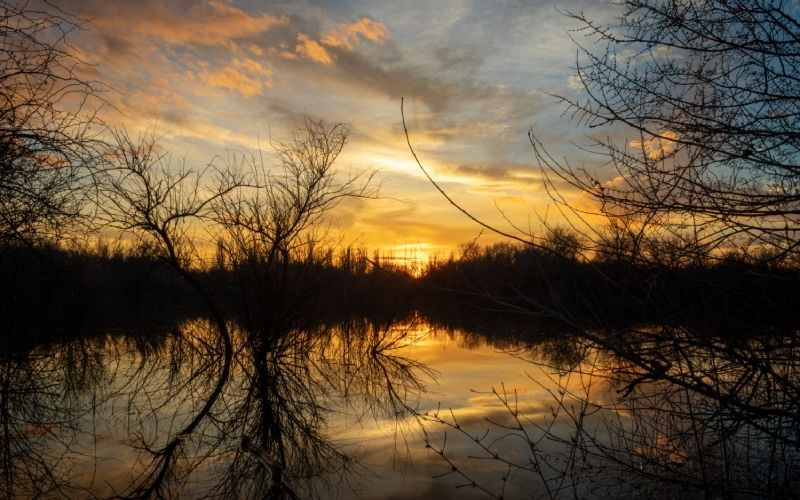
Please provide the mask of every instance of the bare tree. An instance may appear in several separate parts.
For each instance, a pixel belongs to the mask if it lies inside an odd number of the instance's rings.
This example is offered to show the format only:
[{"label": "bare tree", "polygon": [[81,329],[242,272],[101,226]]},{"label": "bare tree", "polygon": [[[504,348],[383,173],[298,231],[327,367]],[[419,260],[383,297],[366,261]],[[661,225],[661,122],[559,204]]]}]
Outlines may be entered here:
[{"label": "bare tree", "polygon": [[[768,0],[722,2],[711,0],[622,0],[622,16],[612,25],[600,25],[582,14],[568,14],[592,42],[579,47],[577,73],[585,91],[579,98],[561,97],[580,124],[604,132],[588,149],[602,158],[604,164],[583,167],[555,156],[533,130],[529,136],[553,199],[579,233],[580,251],[593,258],[581,272],[599,277],[577,293],[588,308],[561,307],[563,295],[552,300],[514,289],[515,303],[498,293],[485,292],[486,299],[510,312],[532,315],[548,311],[564,325],[565,336],[601,352],[603,363],[572,367],[572,373],[603,376],[613,383],[612,404],[597,404],[589,394],[554,392],[556,416],[571,422],[572,435],[552,433],[553,426],[524,420],[506,391],[493,391],[508,411],[508,421],[488,425],[495,433],[467,432],[455,415],[441,411],[425,416],[476,442],[477,457],[540,478],[544,495],[585,494],[573,477],[612,472],[641,484],[630,491],[641,493],[779,497],[797,494],[797,484],[791,472],[797,463],[797,364],[795,327],[781,328],[777,313],[758,322],[733,320],[706,295],[697,296],[707,321],[694,329],[687,309],[672,311],[649,294],[667,277],[679,276],[666,299],[685,293],[690,283],[718,292],[728,300],[741,293],[756,302],[757,290],[733,290],[710,279],[709,260],[734,247],[797,267],[800,223],[800,179],[798,175],[800,108],[800,11],[794,3]],[[608,285],[617,304],[648,313],[638,325],[612,326],[611,307],[598,308],[598,285]],[[450,474],[493,495],[502,496],[508,475],[493,489],[475,480],[442,442],[426,443],[450,465]],[[500,438],[520,440],[531,449],[523,462],[514,462],[493,446]],[[627,417],[605,420],[606,442],[597,431],[585,427],[585,416],[608,410],[626,412]],[[566,444],[566,455],[554,458],[543,455],[541,444],[550,440]],[[576,191],[597,201],[594,210],[571,203]],[[796,281],[793,272],[787,279],[774,272],[771,284]],[[539,274],[540,281],[565,281],[571,277]],[[560,248],[564,234],[551,231],[553,248]],[[656,265],[607,265],[616,260]],[[713,330],[714,321],[726,325],[722,332]],[[598,224],[597,214],[611,224]]]},{"label": "bare tree", "polygon": [[108,155],[112,163],[104,170],[101,215],[108,226],[133,234],[153,247],[172,269],[188,283],[201,298],[211,319],[216,336],[216,347],[222,356],[214,363],[213,376],[217,377],[207,384],[212,387],[205,397],[205,401],[181,430],[159,446],[148,447],[153,456],[153,463],[131,488],[130,496],[136,498],[163,497],[173,466],[181,453],[185,438],[195,432],[208,417],[227,384],[230,374],[233,345],[226,317],[211,291],[192,271],[198,255],[197,242],[192,233],[208,214],[213,201],[228,194],[244,181],[236,172],[210,166],[195,171],[182,164],[178,166],[171,165],[169,155],[157,153],[155,140],[149,136],[136,141],[123,131],[115,133],[116,145]]},{"label": "bare tree", "polygon": [[80,29],[83,21],[46,2],[35,8],[28,2],[13,2],[1,1],[0,6],[0,243],[27,241],[55,236],[64,225],[73,223],[84,211],[88,196],[96,183],[92,173],[99,143],[92,126],[97,123],[96,109],[90,101],[97,97],[100,85],[80,77],[80,70],[83,64],[67,41],[68,34]]},{"label": "bare tree", "polygon": [[683,248],[701,247],[706,253],[728,245],[771,250],[777,257],[796,255],[800,222],[800,177],[798,173],[800,110],[800,12],[792,2],[769,0],[723,2],[714,0],[622,0],[622,14],[613,25],[599,24],[580,13],[567,14],[582,25],[575,33],[588,37],[592,42],[579,46],[577,73],[585,92],[580,98],[561,97],[582,124],[607,131],[607,137],[595,139],[592,149],[608,160],[607,177],[553,156],[532,130],[530,139],[557,202],[570,205],[555,186],[561,180],[596,199],[599,214],[615,218],[634,235],[634,247],[647,232],[683,241]]},{"label": "bare tree", "polygon": [[214,204],[214,219],[223,229],[225,236],[240,253],[238,258],[259,255],[271,263],[277,259],[286,262],[292,257],[301,256],[317,243],[315,231],[321,219],[345,198],[374,196],[373,180],[374,172],[367,171],[345,174],[336,167],[336,161],[347,141],[348,127],[342,123],[332,125],[306,118],[303,126],[296,129],[291,140],[274,143],[273,148],[278,163],[274,166],[265,163],[262,157],[245,159],[248,183],[240,186],[233,195],[217,199]]},{"label": "bare tree", "polygon": [[[281,342],[296,343],[296,325],[280,321],[282,315],[297,315],[300,305],[293,301],[287,310],[283,302],[294,279],[288,272],[292,263],[314,250],[314,230],[326,213],[345,197],[366,195],[371,175],[340,176],[333,164],[346,142],[347,127],[308,120],[289,143],[279,143],[275,149],[279,161],[275,168],[248,155],[233,155],[228,163],[211,163],[196,170],[183,163],[173,165],[168,154],[160,153],[153,137],[134,139],[122,130],[114,133],[116,144],[107,156],[111,160],[103,172],[101,214],[106,224],[146,242],[200,295],[217,335],[212,349],[219,354],[212,360],[206,398],[186,424],[163,443],[146,445],[153,461],[129,489],[130,497],[143,498],[167,495],[176,464],[184,451],[184,441],[204,428],[217,414],[230,379],[236,351],[229,306],[232,297],[222,298],[220,284],[197,272],[202,266],[201,235],[218,238],[218,265],[231,266],[241,279],[231,291],[240,317],[245,319],[246,345],[258,353],[256,372],[258,393],[265,401],[276,388],[263,359],[277,355]],[[265,424],[262,435],[254,442],[246,440],[248,451],[256,456],[276,453],[270,427]],[[266,487],[282,489],[281,473],[273,473],[273,484]],[[312,295],[300,295],[298,301],[312,301]]]},{"label": "bare tree", "polygon": [[307,118],[302,127],[296,129],[291,139],[273,144],[275,163],[271,165],[261,157],[238,158],[237,162],[245,173],[247,182],[240,185],[229,195],[214,200],[211,218],[218,228],[219,240],[218,251],[237,276],[237,284],[233,292],[237,315],[258,342],[272,342],[281,336],[286,329],[299,326],[310,318],[309,309],[328,283],[321,282],[319,266],[329,260],[330,250],[320,251],[325,217],[345,198],[375,196],[376,190],[372,183],[374,171],[346,172],[339,168],[336,161],[347,141],[348,129],[344,124],[329,124]]}]

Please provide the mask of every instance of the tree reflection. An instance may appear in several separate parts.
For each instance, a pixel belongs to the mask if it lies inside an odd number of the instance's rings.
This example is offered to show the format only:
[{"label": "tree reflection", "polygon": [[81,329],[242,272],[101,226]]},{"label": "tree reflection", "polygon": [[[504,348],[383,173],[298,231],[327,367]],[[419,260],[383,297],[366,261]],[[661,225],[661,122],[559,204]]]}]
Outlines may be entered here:
[{"label": "tree reflection", "polygon": [[[1,381],[0,390],[0,456],[2,460],[4,497],[44,495],[62,491],[62,482],[58,479],[69,476],[69,463],[62,459],[69,450],[70,435],[73,430],[70,425],[80,411],[64,404],[60,387],[62,381],[60,374],[52,368],[50,359],[32,355],[22,358],[4,360],[0,374]],[[57,436],[64,436],[53,445],[45,445],[45,439]],[[28,478],[22,485],[15,480],[20,477]],[[64,409],[54,412],[54,408]]]},{"label": "tree reflection", "polygon": [[[9,497],[58,496],[146,498],[181,497],[309,498],[352,494],[370,474],[354,445],[333,432],[342,418],[395,423],[402,432],[423,429],[423,441],[446,467],[442,475],[459,478],[455,483],[497,497],[549,497],[611,495],[762,497],[787,497],[798,490],[798,347],[791,335],[769,334],[738,339],[671,325],[534,338],[527,342],[486,336],[483,340],[538,367],[528,375],[549,400],[527,398],[511,387],[496,387],[473,402],[476,412],[430,408],[425,385],[435,374],[403,349],[418,340],[419,324],[359,319],[330,325],[319,323],[282,331],[252,331],[230,322],[231,348],[228,352],[212,320],[196,319],[182,323],[171,332],[152,336],[99,336],[4,354],[0,383],[3,495]],[[483,333],[464,333],[459,341],[475,347]],[[489,412],[479,407],[492,398],[496,403]]]},{"label": "tree reflection", "polygon": [[[3,476],[3,494],[4,498],[70,496],[87,493],[85,484],[71,480],[76,470],[76,463],[93,452],[89,443],[81,440],[81,435],[86,432],[86,420],[90,421],[105,395],[107,382],[118,367],[114,362],[119,359],[119,345],[102,338],[95,340],[80,339],[70,342],[52,344],[27,351],[3,350],[0,362],[0,464]],[[152,347],[146,338],[140,338],[137,343],[143,352]]]},{"label": "tree reflection", "polygon": [[335,412],[354,410],[364,416],[403,416],[424,389],[421,377],[431,374],[425,367],[395,352],[407,339],[410,331],[363,321],[351,321],[333,330],[323,326],[282,336],[267,349],[264,345],[248,344],[242,352],[241,369],[244,373],[228,401],[229,419],[224,424],[224,433],[241,440],[242,446],[230,462],[226,478],[214,491],[222,497],[237,493],[246,497],[310,497],[323,495],[332,489],[356,480],[367,472],[354,457],[342,451],[329,437],[326,427],[328,417]]},{"label": "tree reflection", "polygon": [[[487,419],[484,426],[464,424],[456,412],[441,409],[423,415],[424,422],[442,424],[453,435],[472,442],[471,461],[448,447],[446,432],[443,439],[428,428],[425,443],[450,466],[445,475],[456,475],[463,485],[478,488],[495,497],[503,497],[510,481],[524,480],[537,485],[529,495],[553,498],[604,494],[667,497],[705,496],[786,498],[798,491],[798,419],[800,415],[800,367],[795,336],[775,334],[740,339],[711,335],[684,327],[662,326],[635,330],[590,332],[513,351],[541,369],[530,379],[548,391],[552,400],[548,408],[522,408],[515,391],[503,387],[490,390],[504,412]],[[497,477],[486,476],[489,469],[497,471]]]},{"label": "tree reflection", "polygon": [[[350,491],[369,470],[328,433],[328,419],[342,413],[354,414],[358,418],[391,418],[400,421],[413,413],[432,371],[414,360],[404,357],[397,351],[413,339],[413,327],[357,319],[338,325],[319,325],[270,337],[268,342],[258,342],[259,337],[232,324],[232,349],[228,351],[210,321],[187,321],[154,343],[136,343],[124,337],[102,337],[44,348],[27,356],[7,357],[2,364],[2,461],[6,496],[112,496],[130,498],[196,497],[301,498],[327,496],[334,490]],[[127,470],[120,480],[112,480],[92,471],[112,459]],[[106,457],[108,451],[97,452],[96,444],[101,428],[115,429],[111,451],[120,457]]]},{"label": "tree reflection", "polygon": [[[367,472],[355,457],[344,452],[328,434],[326,424],[331,415],[347,408],[361,412],[365,416],[391,415],[400,417],[407,413],[424,389],[423,380],[432,374],[426,367],[395,352],[408,340],[410,330],[358,320],[334,326],[324,325],[268,337],[269,342],[262,342],[250,332],[234,327],[234,355],[230,358],[209,352],[194,359],[182,359],[180,364],[187,374],[185,385],[179,376],[169,382],[173,393],[162,394],[162,400],[174,405],[179,398],[190,398],[190,406],[197,406],[199,389],[226,364],[231,364],[231,379],[219,396],[212,392],[192,421],[202,418],[202,423],[187,431],[189,426],[176,426],[178,433],[168,433],[167,445],[159,449],[149,444],[141,446],[153,456],[153,462],[130,491],[135,495],[146,494],[164,495],[171,488],[194,488],[216,497],[278,498],[315,497],[341,486],[347,486]],[[198,325],[193,325],[184,337],[204,350],[214,346],[201,340],[216,337],[197,333]],[[163,451],[175,441],[183,457],[164,467]],[[143,395],[154,401],[152,391],[143,387]],[[156,409],[140,421],[150,428],[147,422]],[[202,480],[208,484],[190,484]],[[188,349],[178,349],[184,356]]]}]

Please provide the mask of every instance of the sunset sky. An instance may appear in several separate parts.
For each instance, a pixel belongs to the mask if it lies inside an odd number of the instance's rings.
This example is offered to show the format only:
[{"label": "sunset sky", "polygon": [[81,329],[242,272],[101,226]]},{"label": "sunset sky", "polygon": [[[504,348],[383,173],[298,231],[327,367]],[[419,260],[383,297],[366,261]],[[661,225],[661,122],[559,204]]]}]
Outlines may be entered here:
[{"label": "sunset sky", "polygon": [[[443,253],[478,236],[480,228],[449,206],[417,168],[407,148],[401,127],[400,98],[405,97],[410,136],[424,164],[456,200],[490,223],[509,229],[495,204],[518,226],[537,226],[537,217],[547,214],[547,199],[526,134],[532,126],[552,149],[566,155],[578,154],[571,142],[580,143],[584,137],[550,93],[575,96],[578,91],[574,75],[576,47],[568,31],[572,24],[558,10],[582,11],[601,21],[616,13],[608,3],[563,1],[493,2],[373,2],[369,1],[311,2],[120,0],[72,0],[55,2],[65,10],[91,20],[72,41],[85,60],[92,63],[91,77],[114,88],[105,97],[117,110],[105,109],[105,119],[134,133],[154,129],[164,149],[199,165],[231,150],[253,151],[275,139],[285,138],[304,116],[349,124],[353,129],[340,168],[379,170],[381,200],[352,200],[337,208],[333,223],[346,242],[373,248]],[[497,239],[486,235],[479,240],[486,244]]]}]

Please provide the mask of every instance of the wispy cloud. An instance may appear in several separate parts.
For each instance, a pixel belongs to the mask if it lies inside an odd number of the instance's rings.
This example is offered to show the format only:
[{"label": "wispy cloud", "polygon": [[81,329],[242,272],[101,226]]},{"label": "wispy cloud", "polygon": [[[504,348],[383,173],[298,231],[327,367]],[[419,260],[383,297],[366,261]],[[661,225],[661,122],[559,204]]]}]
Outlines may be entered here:
[{"label": "wispy cloud", "polygon": [[288,20],[282,16],[249,13],[228,2],[215,0],[195,2],[166,2],[159,0],[142,0],[135,2],[109,2],[98,0],[79,1],[71,0],[66,8],[92,18],[92,29],[98,29],[118,40],[123,39],[129,44],[134,39],[147,39],[156,40],[175,45],[179,44],[220,45],[232,39],[242,39],[265,31],[277,25],[287,24]]},{"label": "wispy cloud", "polygon": [[[305,33],[298,33],[294,50],[282,50],[281,55],[286,59],[304,58],[325,65],[332,64],[337,57],[336,52],[341,51],[353,51],[357,42],[361,38],[373,43],[382,44],[389,34],[387,27],[382,23],[366,18],[361,18],[354,22],[347,24],[340,24],[333,30],[324,35],[318,40]],[[334,52],[330,49],[339,49]]]},{"label": "wispy cloud", "polygon": [[323,44],[333,47],[342,47],[353,51],[354,45],[358,40],[359,36],[371,42],[380,44],[383,43],[390,33],[387,28],[383,23],[372,20],[368,18],[361,18],[354,22],[349,24],[339,24],[336,29],[325,35],[322,39]]},{"label": "wispy cloud", "polygon": [[222,67],[211,72],[206,75],[206,79],[209,85],[226,89],[230,91],[237,92],[245,96],[254,96],[260,94],[263,88],[267,88],[272,86],[272,71],[264,66],[256,60],[248,58],[242,59],[234,58],[229,66]]}]

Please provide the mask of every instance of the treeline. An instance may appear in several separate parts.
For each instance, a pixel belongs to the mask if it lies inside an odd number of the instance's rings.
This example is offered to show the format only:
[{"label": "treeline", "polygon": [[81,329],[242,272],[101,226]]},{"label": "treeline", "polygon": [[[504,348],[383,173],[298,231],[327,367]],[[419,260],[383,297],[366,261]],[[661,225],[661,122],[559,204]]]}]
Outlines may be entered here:
[{"label": "treeline", "polygon": [[0,247],[0,309],[3,319],[4,340],[9,344],[29,344],[41,339],[55,338],[101,328],[112,329],[171,324],[190,313],[194,304],[188,289],[175,274],[167,272],[159,260],[141,251],[112,251],[105,247],[90,251],[86,249],[66,249],[52,245],[20,246]]},{"label": "treeline", "polygon": [[371,253],[350,247],[311,250],[300,257],[285,259],[270,259],[268,255],[254,254],[236,259],[233,264],[219,265],[200,273],[217,303],[247,330],[262,339],[274,339],[294,330],[305,329],[321,323],[341,322],[354,318],[366,317],[386,322],[409,315],[413,312],[414,297],[417,291],[414,280],[405,269],[382,257],[379,252]]},{"label": "treeline", "polygon": [[[195,289],[151,248],[146,246],[129,247],[101,245],[70,248],[55,245],[19,246],[0,247],[0,307],[6,346],[31,346],[44,341],[62,339],[93,333],[166,331],[181,320],[207,315],[206,305]],[[378,269],[371,262],[382,257],[348,248],[337,251],[318,252],[301,260],[267,262],[263,259],[255,258],[227,266],[219,262],[206,269],[192,269],[192,276],[223,308],[231,319],[257,325],[268,325],[277,331],[306,326],[308,322],[337,321],[356,316],[401,316],[409,313],[415,291],[412,280],[403,270],[385,262]]]},{"label": "treeline", "polygon": [[[697,326],[699,331],[752,334],[796,325],[800,294],[800,275],[794,267],[777,264],[773,259],[740,253],[671,264],[652,260],[632,260],[630,256],[606,254],[585,257],[572,245],[541,247],[506,244],[463,247],[460,255],[431,263],[418,278],[390,259],[350,247],[313,251],[301,258],[282,260],[256,254],[230,263],[219,257],[209,266],[193,268],[190,274],[231,319],[268,337],[322,322],[335,322],[355,317],[386,318],[406,317],[418,311],[434,324],[531,340],[571,330],[621,328],[645,324],[676,324]],[[166,330],[184,319],[208,315],[207,305],[197,291],[159,255],[146,245],[128,247],[103,245],[70,249],[54,245],[33,246],[6,246],[0,250],[0,307],[9,344],[28,344],[90,332]]]},{"label": "treeline", "polygon": [[778,262],[767,252],[755,256],[740,251],[717,256],[694,254],[694,258],[657,259],[651,254],[610,251],[586,256],[579,250],[579,237],[557,230],[548,245],[528,246],[503,243],[485,247],[470,246],[464,248],[461,255],[430,265],[422,280],[424,300],[419,301],[422,311],[435,318],[451,317],[463,319],[476,314],[503,322],[508,317],[539,318],[532,323],[542,330],[553,324],[576,329],[621,328],[644,324],[693,324],[708,332],[755,334],[771,328],[797,324],[800,301],[800,274],[796,267]]}]

